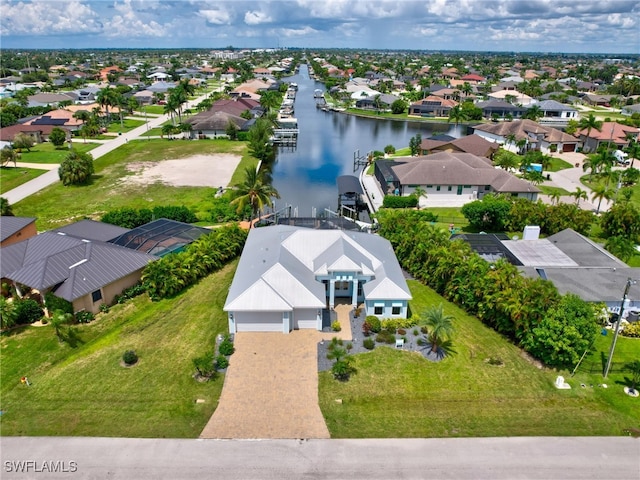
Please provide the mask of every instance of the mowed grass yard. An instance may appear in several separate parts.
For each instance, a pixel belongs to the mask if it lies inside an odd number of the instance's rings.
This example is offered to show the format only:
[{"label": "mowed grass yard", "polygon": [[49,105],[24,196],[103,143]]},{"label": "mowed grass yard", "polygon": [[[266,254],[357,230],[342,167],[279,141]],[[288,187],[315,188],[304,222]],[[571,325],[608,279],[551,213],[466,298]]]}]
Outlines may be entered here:
[{"label": "mowed grass yard", "polygon": [[237,169],[242,172],[245,165],[255,165],[257,161],[248,155],[246,143],[225,140],[207,141],[169,141],[165,139],[131,141],[95,161],[95,172],[91,184],[82,186],[64,186],[59,182],[13,205],[14,215],[37,217],[38,230],[54,228],[84,218],[99,219],[105,212],[122,207],[143,208],[151,208],[157,205],[184,205],[197,211],[206,211],[207,201],[215,196],[215,189],[208,187],[175,187],[166,185],[160,182],[144,185],[125,181],[127,177],[135,174],[127,168],[130,164],[142,162],[160,162],[164,160],[184,158],[196,155],[236,154],[243,158]]},{"label": "mowed grass yard", "polygon": [[[321,372],[319,383],[320,405],[333,438],[534,436],[601,435],[622,435],[626,428],[640,428],[640,400],[629,397],[622,392],[625,375],[619,374],[608,376],[609,389],[596,387],[604,381],[599,374],[580,374],[570,379],[570,372],[557,372],[542,368],[524,357],[521,351],[492,330],[454,305],[442,300],[435,292],[415,281],[408,281],[413,295],[412,310],[419,313],[428,305],[444,303],[446,313],[455,316],[456,333],[453,341],[456,354],[438,363],[429,362],[419,354],[399,351],[392,348],[378,346],[371,352],[353,356],[358,373],[345,383],[334,380],[329,372]],[[640,340],[620,338],[615,361],[637,358],[640,353]],[[572,386],[572,390],[558,390],[552,385],[558,374],[563,374]],[[489,358],[502,359],[503,366],[488,364]],[[580,388],[581,381],[594,387]],[[406,335],[413,336],[410,328]]]},{"label": "mowed grass yard", "polygon": [[[49,142],[34,145],[29,151],[23,150],[19,162],[34,163],[57,164],[61,163],[69,153],[68,144],[61,148],[57,148]],[[89,140],[85,143],[82,139],[74,138],[72,144],[74,149],[79,152],[89,152],[101,144]]]},{"label": "mowed grass yard", "polygon": [[[195,371],[191,360],[214,348],[216,335],[227,330],[227,320],[222,308],[237,264],[233,262],[175,298],[152,303],[145,294],[123,305],[114,306],[108,314],[102,314],[92,323],[75,327],[82,342],[75,348],[59,342],[51,325],[25,327],[2,335],[0,342],[2,357],[0,368],[2,378],[0,427],[3,435],[46,435],[149,437],[197,437],[214,411],[223,385],[223,376],[206,383],[197,382],[192,376]],[[122,354],[131,348],[140,356],[138,364],[127,369],[120,365]],[[27,376],[32,384],[29,388],[20,382],[21,376]],[[196,403],[196,399],[204,399],[206,403]]]},{"label": "mowed grass yard", "polygon": [[47,170],[23,168],[10,166],[11,167],[0,167],[0,194],[3,194],[47,172]]}]

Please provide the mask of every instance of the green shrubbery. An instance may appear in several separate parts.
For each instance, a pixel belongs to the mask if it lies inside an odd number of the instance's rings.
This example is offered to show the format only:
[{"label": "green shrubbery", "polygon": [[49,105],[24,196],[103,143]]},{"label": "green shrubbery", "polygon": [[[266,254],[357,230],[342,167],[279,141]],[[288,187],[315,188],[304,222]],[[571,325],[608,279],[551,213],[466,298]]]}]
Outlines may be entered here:
[{"label": "green shrubbery", "polygon": [[384,330],[377,334],[375,341],[379,343],[391,344],[395,344],[396,339],[394,334],[387,330]]},{"label": "green shrubbery", "polygon": [[364,324],[368,326],[367,330],[372,333],[379,333],[382,329],[380,320],[378,317],[374,316],[371,315],[366,317]]},{"label": "green shrubbery", "polygon": [[13,312],[15,324],[21,325],[33,323],[41,319],[43,315],[43,311],[39,304],[35,300],[29,299],[25,299],[14,301]]},{"label": "green shrubbery", "polygon": [[341,331],[341,326],[340,322],[336,320],[337,321],[335,321],[331,323],[331,327],[332,331],[337,332]]},{"label": "green shrubbery", "polygon": [[220,354],[225,356],[229,356],[233,354],[235,350],[233,343],[229,335],[227,335],[222,341],[219,346],[218,350]]},{"label": "green shrubbery", "polygon": [[368,350],[373,350],[375,347],[375,342],[373,338],[369,337],[363,340],[363,347]]},{"label": "green shrubbery", "polygon": [[157,261],[149,263],[142,273],[142,282],[152,301],[173,296],[205,276],[219,269],[242,251],[247,233],[236,225],[218,228],[207,235],[203,235],[190,245],[182,252],[167,255]]},{"label": "green shrubbery", "polygon": [[637,323],[632,323],[625,326],[621,333],[621,335],[626,336],[624,337],[640,338],[640,322],[635,322]]},{"label": "green shrubbery", "polygon": [[[471,250],[469,245],[459,240],[450,241],[448,231],[420,220],[411,210],[382,210],[377,213],[380,226],[379,233],[390,241],[401,264],[414,277],[510,339],[550,366],[563,368],[574,365],[598,331],[595,307],[576,297],[560,295],[552,282],[522,276],[516,267],[501,259],[491,265]],[[410,326],[398,325],[403,329]]]},{"label": "green shrubbery", "polygon": [[132,365],[138,362],[138,357],[134,350],[128,350],[126,351],[125,351],[122,357],[123,362],[127,365]]},{"label": "green shrubbery", "polygon": [[417,196],[404,196],[386,195],[383,200],[383,204],[382,207],[387,208],[397,209],[408,208],[415,208],[418,204],[419,200]]},{"label": "green shrubbery", "polygon": [[209,379],[213,378],[217,374],[216,369],[214,363],[214,352],[209,352],[204,355],[191,360],[195,368],[198,375],[203,378]]},{"label": "green shrubbery", "polygon": [[123,227],[132,229],[150,222],[154,219],[164,218],[185,223],[193,223],[198,221],[197,217],[191,210],[184,206],[157,206],[152,209],[145,209],[123,208],[108,212],[102,216],[101,221],[107,223]]}]

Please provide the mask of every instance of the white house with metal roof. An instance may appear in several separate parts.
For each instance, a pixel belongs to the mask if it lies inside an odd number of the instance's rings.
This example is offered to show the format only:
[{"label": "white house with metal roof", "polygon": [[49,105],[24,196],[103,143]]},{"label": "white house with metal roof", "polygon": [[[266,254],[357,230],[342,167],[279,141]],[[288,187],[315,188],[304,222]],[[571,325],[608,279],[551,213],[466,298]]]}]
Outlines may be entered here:
[{"label": "white house with metal roof", "polygon": [[355,307],[363,303],[367,315],[374,315],[380,318],[406,318],[411,295],[391,245],[386,239],[372,234],[334,230],[317,230],[280,225],[255,229],[250,232],[223,309],[228,313],[229,331],[233,333],[247,331],[279,331],[287,333],[294,329],[323,329],[323,311],[334,307],[338,299],[345,299]]}]

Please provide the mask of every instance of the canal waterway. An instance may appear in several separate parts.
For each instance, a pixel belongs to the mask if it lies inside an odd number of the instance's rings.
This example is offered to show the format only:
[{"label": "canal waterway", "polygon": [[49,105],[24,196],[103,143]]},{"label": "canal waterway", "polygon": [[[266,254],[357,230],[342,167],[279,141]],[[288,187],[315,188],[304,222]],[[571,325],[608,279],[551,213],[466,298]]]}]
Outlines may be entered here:
[{"label": "canal waterway", "polygon": [[386,145],[392,145],[397,149],[406,147],[413,136],[420,132],[423,139],[439,134],[447,134],[459,138],[465,127],[441,123],[430,123],[364,118],[337,112],[326,112],[316,108],[315,89],[325,90],[324,85],[310,78],[307,64],[301,64],[298,74],[287,78],[286,82],[297,83],[298,90],[295,102],[295,116],[298,121],[299,134],[296,148],[280,146],[273,170],[273,184],[282,198],[276,201],[275,208],[279,209],[290,205],[299,217],[320,216],[328,209],[335,212],[338,203],[337,176],[355,174],[353,167],[354,152],[359,151],[360,155],[376,150],[383,151]]}]

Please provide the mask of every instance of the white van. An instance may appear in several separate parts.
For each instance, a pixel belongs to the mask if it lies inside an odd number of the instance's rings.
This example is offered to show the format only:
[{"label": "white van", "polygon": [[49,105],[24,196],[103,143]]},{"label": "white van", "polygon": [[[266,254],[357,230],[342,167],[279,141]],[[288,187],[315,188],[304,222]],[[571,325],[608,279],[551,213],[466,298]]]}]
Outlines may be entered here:
[{"label": "white van", "polygon": [[629,155],[621,150],[615,150],[613,153],[618,163],[626,165],[630,163],[630,161],[627,157]]}]

